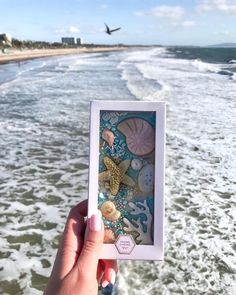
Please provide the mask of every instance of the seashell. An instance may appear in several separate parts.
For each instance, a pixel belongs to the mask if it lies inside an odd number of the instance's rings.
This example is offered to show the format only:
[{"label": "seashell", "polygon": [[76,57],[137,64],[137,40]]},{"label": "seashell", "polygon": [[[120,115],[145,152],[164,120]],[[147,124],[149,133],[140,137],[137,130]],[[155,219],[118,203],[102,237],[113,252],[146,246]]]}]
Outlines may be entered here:
[{"label": "seashell", "polygon": [[138,159],[133,159],[131,162],[131,166],[133,170],[137,171],[140,170],[142,166],[142,162]]},{"label": "seashell", "polygon": [[141,191],[145,193],[149,193],[153,190],[154,186],[154,165],[152,164],[146,164],[140,171],[138,177],[138,185]]},{"label": "seashell", "polygon": [[115,196],[111,194],[108,194],[108,199],[112,201],[113,200],[115,199]]},{"label": "seashell", "polygon": [[100,192],[99,194],[99,198],[104,199],[104,194]]},{"label": "seashell", "polygon": [[114,142],[115,137],[112,131],[111,131],[107,128],[105,128],[102,133],[102,138],[107,142],[110,147],[112,147],[112,146]]},{"label": "seashell", "polygon": [[120,211],[116,209],[115,204],[111,201],[107,201],[102,204],[100,209],[102,213],[102,214],[107,220],[111,221],[115,221],[119,219],[121,215]]},{"label": "seashell", "polygon": [[130,152],[131,152],[136,155],[141,156],[147,155],[153,151],[155,143],[155,135],[154,128],[146,121],[142,119],[138,118],[131,118],[125,120],[118,124],[117,128],[121,133],[125,135],[126,139],[127,146]]},{"label": "seashell", "polygon": [[114,234],[111,229],[105,229],[104,232],[104,238],[103,242],[106,243],[114,243],[116,239]]}]

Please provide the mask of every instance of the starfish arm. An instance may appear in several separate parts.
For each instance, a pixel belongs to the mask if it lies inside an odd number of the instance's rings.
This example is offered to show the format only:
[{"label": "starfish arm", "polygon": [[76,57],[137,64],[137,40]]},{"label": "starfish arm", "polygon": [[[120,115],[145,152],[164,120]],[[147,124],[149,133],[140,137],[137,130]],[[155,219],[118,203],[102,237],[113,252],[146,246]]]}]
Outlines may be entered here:
[{"label": "starfish arm", "polygon": [[115,177],[111,177],[110,180],[110,190],[112,195],[116,196],[119,190],[120,184],[119,178]]},{"label": "starfish arm", "polygon": [[117,166],[120,168],[121,172],[121,174],[125,174],[128,169],[130,165],[130,161],[131,160],[127,159],[123,161]]},{"label": "starfish arm", "polygon": [[107,169],[108,170],[115,171],[117,169],[117,165],[115,164],[113,160],[106,156],[105,158],[104,156],[104,163]]},{"label": "starfish arm", "polygon": [[135,182],[130,176],[126,175],[124,175],[121,182],[126,185],[129,186],[134,187],[135,186]]},{"label": "starfish arm", "polygon": [[109,181],[110,179],[110,172],[108,171],[104,171],[100,173],[99,174],[99,181]]}]

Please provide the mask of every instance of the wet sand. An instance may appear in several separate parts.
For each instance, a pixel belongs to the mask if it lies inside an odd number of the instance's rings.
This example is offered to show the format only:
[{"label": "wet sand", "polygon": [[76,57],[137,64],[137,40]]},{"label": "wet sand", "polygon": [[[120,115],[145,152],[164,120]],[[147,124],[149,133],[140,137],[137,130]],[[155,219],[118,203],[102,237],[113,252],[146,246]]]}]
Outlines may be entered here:
[{"label": "wet sand", "polygon": [[115,47],[103,47],[85,48],[81,48],[59,49],[46,49],[24,50],[23,51],[17,50],[9,50],[5,53],[1,53],[0,56],[0,64],[4,64],[12,62],[18,62],[31,59],[46,57],[50,56],[67,55],[77,54],[84,53],[88,53],[112,51],[117,51],[127,49],[124,47],[117,47],[113,46]]}]

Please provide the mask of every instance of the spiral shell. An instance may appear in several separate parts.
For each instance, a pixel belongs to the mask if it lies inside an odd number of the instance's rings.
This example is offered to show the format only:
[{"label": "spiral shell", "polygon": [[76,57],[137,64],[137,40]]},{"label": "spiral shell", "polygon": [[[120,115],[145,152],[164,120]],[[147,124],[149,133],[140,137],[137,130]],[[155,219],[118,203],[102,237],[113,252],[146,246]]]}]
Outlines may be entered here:
[{"label": "spiral shell", "polygon": [[123,121],[117,126],[117,128],[121,133],[125,135],[127,144],[129,151],[136,155],[140,156],[144,156],[152,152],[154,148],[155,142],[155,135],[154,128],[146,121],[140,118],[131,118]]},{"label": "spiral shell", "polygon": [[112,147],[112,146],[114,142],[115,137],[112,131],[111,131],[107,128],[105,128],[102,133],[102,138],[107,142],[110,147]]},{"label": "spiral shell", "polygon": [[111,201],[105,201],[101,206],[100,211],[101,209],[102,214],[107,220],[111,221],[115,221],[119,219],[121,214],[119,210],[116,209],[115,204]]},{"label": "spiral shell", "polygon": [[116,239],[114,234],[111,229],[105,229],[104,232],[104,241],[102,242],[106,243],[110,244],[108,243],[114,243]]}]

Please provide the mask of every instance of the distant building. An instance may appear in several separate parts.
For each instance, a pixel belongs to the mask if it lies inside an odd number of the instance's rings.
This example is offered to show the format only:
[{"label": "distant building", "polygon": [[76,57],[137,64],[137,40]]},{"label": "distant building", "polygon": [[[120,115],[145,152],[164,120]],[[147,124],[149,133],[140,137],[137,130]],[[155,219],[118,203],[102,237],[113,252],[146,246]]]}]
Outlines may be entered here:
[{"label": "distant building", "polygon": [[69,44],[69,45],[73,45],[77,44],[77,41],[75,37],[62,37],[61,39],[62,43]]},{"label": "distant building", "polygon": [[83,43],[83,39],[81,38],[77,38],[76,41],[77,41],[77,45],[82,45]]},{"label": "distant building", "polygon": [[0,45],[3,46],[11,47],[12,45],[12,38],[9,34],[5,33],[1,33],[0,36]]}]

